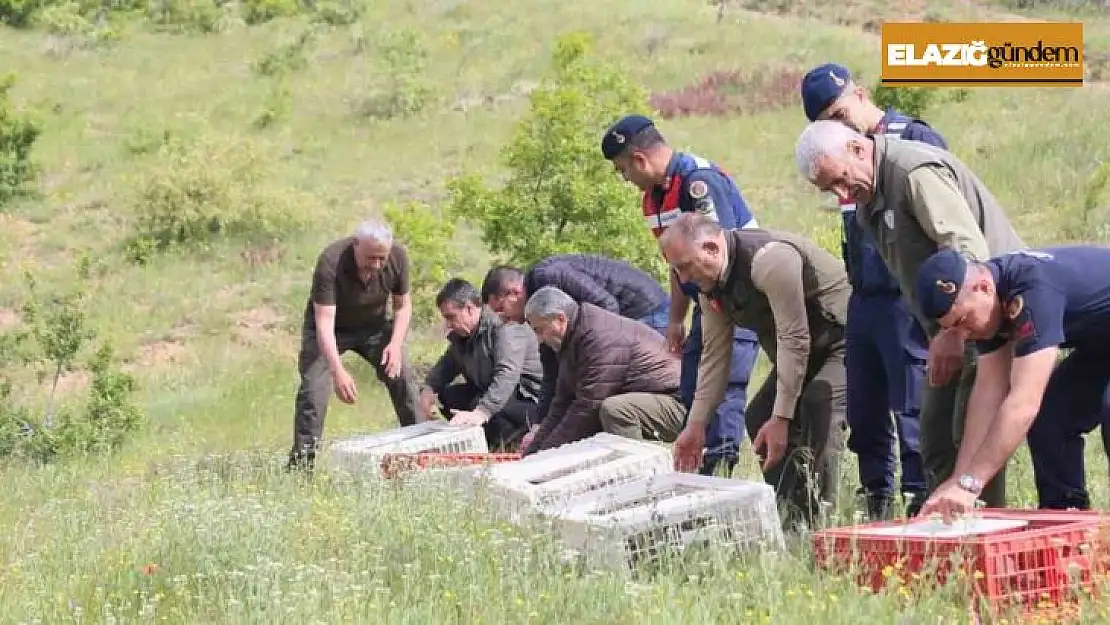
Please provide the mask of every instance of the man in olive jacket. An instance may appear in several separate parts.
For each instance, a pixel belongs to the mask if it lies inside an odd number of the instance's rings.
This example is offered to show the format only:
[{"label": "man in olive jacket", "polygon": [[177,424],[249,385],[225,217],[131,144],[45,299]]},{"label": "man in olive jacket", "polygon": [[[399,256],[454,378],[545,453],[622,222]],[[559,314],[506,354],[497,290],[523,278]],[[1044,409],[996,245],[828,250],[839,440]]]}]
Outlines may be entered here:
[{"label": "man in olive jacket", "polygon": [[[949,479],[959,479],[965,468],[956,466],[968,399],[974,382],[977,354],[973,345],[960,330],[942,330],[934,319],[924,316],[914,294],[916,272],[925,260],[940,249],[952,249],[980,262],[1025,247],[995,197],[967,166],[950,152],[922,143],[882,135],[866,136],[836,121],[813,122],[801,134],[796,149],[797,165],[808,181],[819,189],[857,202],[856,222],[872,237],[882,258],[894,274],[908,303],[930,338],[927,379],[921,414],[921,450],[930,494]],[[1006,507],[1004,467],[981,492],[981,499],[990,507]]]},{"label": "man in olive jacket", "polygon": [[[764,454],[764,479],[775,488],[781,503],[787,504],[785,520],[815,521],[821,500],[835,503],[838,490],[839,456],[846,437],[846,373],[844,363],[844,332],[850,288],[842,262],[812,242],[796,235],[760,229],[724,230],[707,215],[684,214],[659,238],[663,254],[681,280],[698,284],[703,312],[703,351],[694,401],[685,427],[674,446],[676,468],[683,471],[698,467],[705,442],[704,425],[724,396],[732,347],[733,326],[751,328],[774,367],[748,406],[747,428],[755,450]],[[817,473],[817,485],[810,476]]]},{"label": "man in olive jacket", "polygon": [[664,337],[647,325],[587,303],[580,304],[559,288],[542,287],[529,298],[523,313],[539,339],[558,354],[559,375],[553,400],[534,437],[525,448],[526,454],[571,443],[603,431],[628,438],[673,441],[681,428],[685,410],[680,398],[680,359],[669,351]]},{"label": "man in olive jacket", "polygon": [[[512,450],[535,420],[543,374],[536,337],[530,329],[520,324],[506,324],[491,310],[481,305],[478,292],[468,281],[452,278],[441,290],[435,301],[448,329],[448,348],[428,373],[421,397],[421,407],[427,418],[434,418],[433,412],[437,399],[443,406],[442,412],[452,423],[483,425],[489,447],[495,450]],[[463,382],[451,384],[461,373]]]}]

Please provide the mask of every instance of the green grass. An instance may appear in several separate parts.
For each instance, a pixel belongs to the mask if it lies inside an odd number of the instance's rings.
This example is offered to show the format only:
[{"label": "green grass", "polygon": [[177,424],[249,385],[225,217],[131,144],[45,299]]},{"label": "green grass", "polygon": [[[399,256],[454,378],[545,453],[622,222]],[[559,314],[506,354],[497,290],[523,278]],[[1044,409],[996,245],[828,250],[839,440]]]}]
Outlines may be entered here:
[{"label": "green grass", "polygon": [[[13,95],[20,106],[37,111],[45,126],[33,157],[43,168],[37,195],[0,211],[0,308],[7,314],[19,306],[21,268],[34,268],[46,283],[64,285],[76,250],[91,251],[108,270],[95,280],[91,322],[134,366],[150,425],[111,461],[76,460],[40,469],[13,464],[0,470],[0,601],[6,622],[60,623],[72,621],[243,623],[464,623],[539,622],[630,623],[966,622],[966,609],[952,592],[937,592],[906,608],[898,594],[868,596],[848,581],[814,574],[806,547],[795,544],[784,558],[677,564],[633,584],[611,575],[577,571],[560,561],[558,548],[543,530],[499,525],[482,506],[420,488],[332,483],[324,476],[311,487],[279,470],[291,437],[297,335],[315,256],[325,243],[350,231],[371,204],[407,199],[440,202],[445,178],[469,169],[497,175],[496,155],[528,104],[518,93],[539,79],[558,33],[582,28],[595,34],[602,57],[627,64],[634,77],[652,90],[675,89],[714,69],[807,65],[834,58],[850,64],[873,82],[878,70],[878,38],[838,24],[879,16],[879,3],[818,4],[810,18],[730,10],[718,25],[713,6],[694,0],[664,2],[511,0],[374,2],[359,24],[325,31],[308,53],[308,66],[286,78],[293,98],[289,117],[262,131],[250,126],[268,102],[272,82],[251,71],[256,59],[297,37],[307,23],[294,18],[211,36],[174,36],[130,28],[119,43],[62,56],[46,54],[42,32],[3,30],[0,59],[20,76]],[[966,102],[940,104],[925,115],[998,196],[1028,242],[1103,241],[1102,232],[1074,229],[1086,182],[1107,155],[1104,126],[1110,112],[1106,88],[1077,89],[977,89]],[[129,264],[119,250],[130,229],[137,181],[166,129],[181,136],[251,137],[273,160],[259,188],[293,198],[313,224],[275,243],[215,246],[203,254],[170,254],[143,265]],[[796,102],[779,111],[726,119],[693,118],[659,121],[670,142],[719,161],[735,174],[762,224],[817,235],[838,227],[795,171],[792,148],[805,120]],[[386,121],[359,118],[354,111],[381,83],[373,54],[356,50],[359,36],[370,42],[381,28],[416,27],[428,48],[427,73],[435,97],[423,115]],[[348,355],[361,395],[353,408],[332,401],[326,433],[333,437],[393,426],[390,404],[368,366]],[[1011,465],[1009,487],[1014,506],[1035,504],[1025,449]],[[1098,506],[1110,503],[1101,445],[1095,435],[1088,450],[1088,475]],[[409,345],[415,360],[427,365],[442,347],[436,326],[415,328]],[[489,258],[475,235],[464,232],[457,240],[471,273],[480,273]],[[950,19],[989,15],[997,9],[960,2],[930,7]],[[1091,46],[1106,47],[1110,18],[1084,15]],[[746,457],[741,476],[756,476],[753,459]],[[854,462],[847,462],[844,484],[852,489]],[[243,250],[268,258],[273,262],[249,263]],[[850,502],[845,501],[837,519],[851,521]],[[763,357],[752,391],[768,369]]]}]

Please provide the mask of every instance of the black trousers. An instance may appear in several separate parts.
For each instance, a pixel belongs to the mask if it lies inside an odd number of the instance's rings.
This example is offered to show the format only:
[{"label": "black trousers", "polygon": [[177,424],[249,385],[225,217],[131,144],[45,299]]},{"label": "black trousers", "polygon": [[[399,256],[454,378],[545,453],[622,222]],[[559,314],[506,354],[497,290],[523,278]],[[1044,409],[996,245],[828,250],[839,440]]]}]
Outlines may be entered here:
[{"label": "black trousers", "polygon": [[[320,353],[312,324],[305,324],[298,362],[300,384],[295,401],[294,438],[289,460],[290,466],[306,461],[311,465],[322,436],[330,397],[334,392],[333,380],[325,357]],[[378,379],[388,391],[399,425],[406,426],[416,424],[419,412],[419,392],[414,371],[408,359],[407,353],[403,353],[401,374],[395,379],[388,378],[381,363],[382,353],[392,334],[392,324],[386,323],[377,327],[353,332],[337,330],[336,337],[339,354],[353,350],[374,367]]]},{"label": "black trousers", "polygon": [[[491,452],[509,452],[516,451],[522,439],[536,418],[537,402],[520,397],[519,393],[515,393],[502,410],[494,414],[484,427],[487,443]],[[443,407],[441,411],[445,419],[450,419],[452,410],[467,411],[475,409],[482,392],[473,385],[464,382],[450,385],[436,396]]]}]

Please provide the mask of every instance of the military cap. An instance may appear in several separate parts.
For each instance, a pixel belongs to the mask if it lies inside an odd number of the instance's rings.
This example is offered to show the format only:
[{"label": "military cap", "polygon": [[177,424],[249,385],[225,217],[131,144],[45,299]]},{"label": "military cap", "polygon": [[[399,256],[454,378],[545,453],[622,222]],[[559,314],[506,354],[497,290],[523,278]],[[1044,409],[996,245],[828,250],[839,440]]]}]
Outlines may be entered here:
[{"label": "military cap", "polygon": [[607,130],[601,141],[601,150],[606,160],[612,160],[624,150],[629,140],[637,134],[654,125],[653,121],[641,115],[628,115],[618,121]]},{"label": "military cap", "polygon": [[803,78],[801,84],[801,95],[806,116],[811,122],[816,121],[819,115],[834,101],[842,95],[848,84],[852,79],[852,73],[845,67],[835,63],[827,63],[818,66],[809,71]]},{"label": "military cap", "polygon": [[923,314],[929,319],[939,319],[950,311],[964,283],[968,264],[964,256],[955,250],[943,249],[928,257],[917,271],[915,286],[916,297]]}]

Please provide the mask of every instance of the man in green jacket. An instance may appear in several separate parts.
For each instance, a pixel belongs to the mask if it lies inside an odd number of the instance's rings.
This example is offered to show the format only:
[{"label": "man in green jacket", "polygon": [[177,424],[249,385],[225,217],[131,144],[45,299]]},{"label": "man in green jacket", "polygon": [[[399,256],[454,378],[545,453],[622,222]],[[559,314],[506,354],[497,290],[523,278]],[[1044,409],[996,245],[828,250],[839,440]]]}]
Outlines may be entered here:
[{"label": "man in green jacket", "polygon": [[[913,294],[916,271],[927,258],[940,249],[953,249],[979,261],[1025,247],[996,198],[965,164],[950,152],[919,142],[878,135],[868,137],[836,121],[816,121],[803,130],[796,147],[797,164],[804,177],[818,189],[857,202],[856,220],[875,242],[880,254],[899,282],[904,297],[930,337],[927,381],[921,415],[921,449],[930,493],[953,475],[969,396],[974,381],[976,353],[973,345],[959,329],[941,329],[935,319],[926,318]],[[990,507],[1005,507],[1005,473],[1003,468],[983,491],[982,498]]]}]

